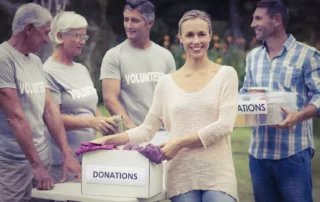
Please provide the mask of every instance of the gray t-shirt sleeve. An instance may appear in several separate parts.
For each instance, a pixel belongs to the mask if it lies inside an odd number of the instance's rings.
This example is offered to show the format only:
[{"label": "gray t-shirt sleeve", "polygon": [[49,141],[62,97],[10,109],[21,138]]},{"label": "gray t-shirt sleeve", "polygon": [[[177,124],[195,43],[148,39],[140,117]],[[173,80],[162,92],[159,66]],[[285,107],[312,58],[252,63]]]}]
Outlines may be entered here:
[{"label": "gray t-shirt sleeve", "polygon": [[168,54],[168,58],[169,72],[167,73],[171,73],[175,71],[176,71],[176,67],[175,60],[172,54],[170,54],[172,53],[168,51],[169,53]]},{"label": "gray t-shirt sleeve", "polygon": [[116,52],[116,49],[110,49],[105,55],[103,59],[101,69],[100,76],[100,80],[107,79],[121,79],[120,68],[120,64],[119,53]]},{"label": "gray t-shirt sleeve", "polygon": [[14,70],[12,65],[10,65],[10,62],[5,60],[5,59],[0,58],[0,88],[17,88],[16,85],[15,79],[15,75]]},{"label": "gray t-shirt sleeve", "polygon": [[51,76],[49,72],[46,71],[45,74],[46,82],[48,86],[49,90],[50,88],[50,93],[53,100],[56,104],[61,104],[62,102],[61,98],[61,94],[60,89],[57,82],[54,80],[53,76]]}]

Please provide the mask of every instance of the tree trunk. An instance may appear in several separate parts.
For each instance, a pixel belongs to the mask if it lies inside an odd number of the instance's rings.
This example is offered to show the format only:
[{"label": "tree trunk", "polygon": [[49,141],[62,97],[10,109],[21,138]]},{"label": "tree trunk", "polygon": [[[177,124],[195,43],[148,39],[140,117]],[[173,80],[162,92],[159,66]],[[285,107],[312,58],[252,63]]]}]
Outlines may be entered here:
[{"label": "tree trunk", "polygon": [[230,30],[232,38],[233,38],[233,45],[243,50],[244,50],[245,46],[245,42],[243,36],[243,34],[240,27],[241,20],[240,18],[239,11],[240,1],[238,0],[229,0],[229,13],[230,26],[231,30]]}]

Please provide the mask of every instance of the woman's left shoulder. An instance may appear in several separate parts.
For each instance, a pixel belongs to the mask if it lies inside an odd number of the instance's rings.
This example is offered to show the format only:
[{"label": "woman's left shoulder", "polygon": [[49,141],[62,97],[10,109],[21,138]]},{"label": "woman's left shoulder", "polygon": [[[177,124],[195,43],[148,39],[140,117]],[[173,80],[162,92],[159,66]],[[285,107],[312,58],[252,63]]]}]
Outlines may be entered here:
[{"label": "woman's left shoulder", "polygon": [[225,65],[223,65],[219,68],[222,68],[219,70],[221,70],[226,74],[224,75],[231,76],[238,76],[237,73],[237,72],[234,67]]}]

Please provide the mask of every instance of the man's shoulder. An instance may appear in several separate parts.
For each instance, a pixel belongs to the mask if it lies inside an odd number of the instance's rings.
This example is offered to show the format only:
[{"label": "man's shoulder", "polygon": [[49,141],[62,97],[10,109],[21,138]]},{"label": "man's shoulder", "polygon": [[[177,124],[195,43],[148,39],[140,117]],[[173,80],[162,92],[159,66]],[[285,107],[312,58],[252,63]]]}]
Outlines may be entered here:
[{"label": "man's shoulder", "polygon": [[43,71],[43,64],[39,56],[36,55],[32,53],[29,53],[29,58],[33,61],[32,63],[36,64],[36,65],[39,69],[39,70]]},{"label": "man's shoulder", "polygon": [[104,59],[106,59],[106,60],[119,58],[124,52],[126,44],[127,46],[127,41],[125,41],[113,47],[106,51],[105,56],[104,54]]},{"label": "man's shoulder", "polygon": [[0,44],[0,62],[3,64],[7,64],[8,67],[10,65],[8,64],[13,64],[13,58],[14,58],[11,51],[8,46],[9,45],[5,43],[7,42],[4,42]]},{"label": "man's shoulder", "polygon": [[[14,48],[10,48],[7,42],[2,42],[4,43],[0,44],[0,61],[3,63],[10,64],[14,65],[16,60],[20,60],[20,56],[21,55],[17,56],[18,51],[13,51],[12,49]],[[29,53],[28,56],[30,60],[34,64],[38,67],[41,67],[42,69],[42,63],[40,58],[36,55],[32,53]],[[23,64],[22,61],[21,64]]]},{"label": "man's shoulder", "polygon": [[10,51],[7,46],[6,42],[4,42],[0,44],[0,59],[1,61],[8,60],[10,57],[9,51],[10,53]]},{"label": "man's shoulder", "polygon": [[167,49],[161,46],[154,42],[152,42],[153,48],[157,51],[165,55],[170,56],[171,54],[171,52]]},{"label": "man's shoulder", "polygon": [[41,63],[42,66],[43,64],[39,56],[33,53],[29,53],[29,57],[34,60],[40,63]]},{"label": "man's shoulder", "polygon": [[264,47],[261,45],[259,46],[258,46],[252,49],[248,54],[248,56],[254,55],[258,53],[263,50]]},{"label": "man's shoulder", "polygon": [[124,41],[117,45],[109,49],[106,53],[119,53],[123,52],[124,49],[127,45],[127,40]]},{"label": "man's shoulder", "polygon": [[296,46],[296,49],[301,50],[298,52],[306,52],[308,54],[312,54],[310,55],[317,54],[319,55],[320,52],[316,48],[306,44],[299,41],[297,41],[295,42]]},{"label": "man's shoulder", "polygon": [[3,43],[1,44],[0,45],[0,74],[6,74],[8,72],[13,72],[15,71],[15,67],[12,55],[11,56],[9,51],[10,51],[7,46]]}]

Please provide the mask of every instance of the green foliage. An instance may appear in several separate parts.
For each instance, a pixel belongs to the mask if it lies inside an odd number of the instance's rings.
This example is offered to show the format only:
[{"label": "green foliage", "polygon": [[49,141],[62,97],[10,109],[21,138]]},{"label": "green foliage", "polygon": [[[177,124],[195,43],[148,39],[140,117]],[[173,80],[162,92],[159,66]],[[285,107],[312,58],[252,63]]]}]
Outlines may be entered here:
[{"label": "green foliage", "polygon": [[106,8],[108,5],[108,0],[98,0],[98,2],[102,8]]},{"label": "green foliage", "polygon": [[313,128],[314,136],[316,136],[320,137],[320,119],[313,119]]}]

